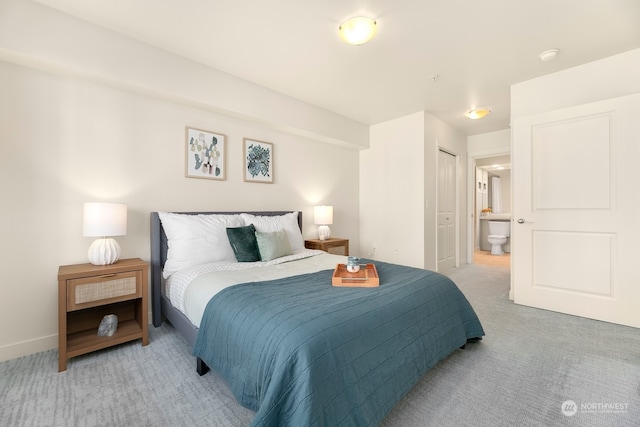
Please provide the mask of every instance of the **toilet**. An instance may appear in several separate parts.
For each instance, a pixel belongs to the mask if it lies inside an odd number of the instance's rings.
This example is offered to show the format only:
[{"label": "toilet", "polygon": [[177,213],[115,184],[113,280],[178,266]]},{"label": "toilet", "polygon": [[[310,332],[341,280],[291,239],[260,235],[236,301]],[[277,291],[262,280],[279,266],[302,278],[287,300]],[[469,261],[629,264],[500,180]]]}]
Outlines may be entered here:
[{"label": "toilet", "polygon": [[503,255],[504,253],[502,245],[506,243],[507,239],[510,235],[510,221],[488,221],[488,226],[489,230],[488,241],[492,246],[491,253],[493,255]]}]

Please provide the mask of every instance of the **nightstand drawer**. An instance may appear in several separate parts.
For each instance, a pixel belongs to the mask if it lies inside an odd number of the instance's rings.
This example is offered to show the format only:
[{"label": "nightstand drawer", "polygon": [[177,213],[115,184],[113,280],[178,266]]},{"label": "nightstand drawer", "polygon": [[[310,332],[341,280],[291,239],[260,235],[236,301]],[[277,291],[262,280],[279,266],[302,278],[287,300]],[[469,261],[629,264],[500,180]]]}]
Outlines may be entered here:
[{"label": "nightstand drawer", "polygon": [[139,298],[142,296],[141,281],[141,271],[131,271],[84,278],[72,279],[67,281],[67,311],[72,311],[111,303]]}]

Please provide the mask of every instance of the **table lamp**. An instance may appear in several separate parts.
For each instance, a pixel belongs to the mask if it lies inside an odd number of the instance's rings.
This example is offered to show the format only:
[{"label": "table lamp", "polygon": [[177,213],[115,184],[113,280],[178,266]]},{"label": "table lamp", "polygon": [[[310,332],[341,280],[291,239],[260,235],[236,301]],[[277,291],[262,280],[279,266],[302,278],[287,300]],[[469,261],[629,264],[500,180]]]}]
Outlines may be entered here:
[{"label": "table lamp", "polygon": [[95,265],[106,265],[116,263],[120,256],[121,250],[119,244],[110,236],[119,236],[126,235],[127,227],[127,206],[123,204],[113,203],[89,202],[84,204],[83,227],[83,235],[87,237],[100,237],[93,242],[88,251],[88,257],[90,262]]},{"label": "table lamp", "polygon": [[314,224],[319,225],[318,230],[319,240],[323,241],[329,239],[331,234],[330,229],[328,225],[333,224],[333,206],[326,206],[316,206],[314,209]]}]

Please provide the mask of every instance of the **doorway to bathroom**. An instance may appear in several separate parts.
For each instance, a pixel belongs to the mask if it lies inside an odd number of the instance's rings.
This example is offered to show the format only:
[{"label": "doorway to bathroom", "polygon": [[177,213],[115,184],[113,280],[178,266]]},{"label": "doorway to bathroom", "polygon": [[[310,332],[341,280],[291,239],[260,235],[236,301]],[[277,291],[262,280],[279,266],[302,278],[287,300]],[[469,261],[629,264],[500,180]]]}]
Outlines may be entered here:
[{"label": "doorway to bathroom", "polygon": [[[475,254],[491,252],[496,258],[505,254],[511,254],[509,234],[511,215],[511,172],[510,155],[502,155],[476,159],[475,174],[476,178],[475,191],[475,215],[477,219],[474,223],[475,229],[474,236]],[[505,235],[503,239],[490,238],[490,236]]]},{"label": "doorway to bathroom", "polygon": [[474,153],[469,155],[469,175],[471,183],[469,190],[470,198],[469,202],[470,212],[468,259],[471,263],[506,268],[510,268],[510,258],[511,247],[509,238],[502,246],[503,255],[491,255],[492,245],[489,241],[489,221],[511,221],[511,158],[509,152],[494,152],[492,153]]}]

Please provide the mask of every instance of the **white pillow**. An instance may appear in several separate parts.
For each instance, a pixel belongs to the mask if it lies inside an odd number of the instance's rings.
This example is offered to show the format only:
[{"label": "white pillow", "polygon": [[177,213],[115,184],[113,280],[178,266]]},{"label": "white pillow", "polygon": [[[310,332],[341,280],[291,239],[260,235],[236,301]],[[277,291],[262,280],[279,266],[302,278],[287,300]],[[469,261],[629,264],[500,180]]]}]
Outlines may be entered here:
[{"label": "white pillow", "polygon": [[283,229],[286,231],[292,251],[295,253],[304,249],[304,240],[302,236],[301,231],[298,225],[298,212],[293,212],[278,216],[256,216],[251,214],[243,213],[240,214],[244,221],[244,225],[254,224],[257,232],[275,232]]},{"label": "white pillow", "polygon": [[163,275],[165,279],[177,271],[192,266],[221,261],[236,262],[235,256],[228,239],[226,232],[226,227],[239,227],[244,225],[241,215],[208,214],[201,214],[193,215],[159,212],[159,216],[168,240],[168,248],[167,259],[164,266]]}]

